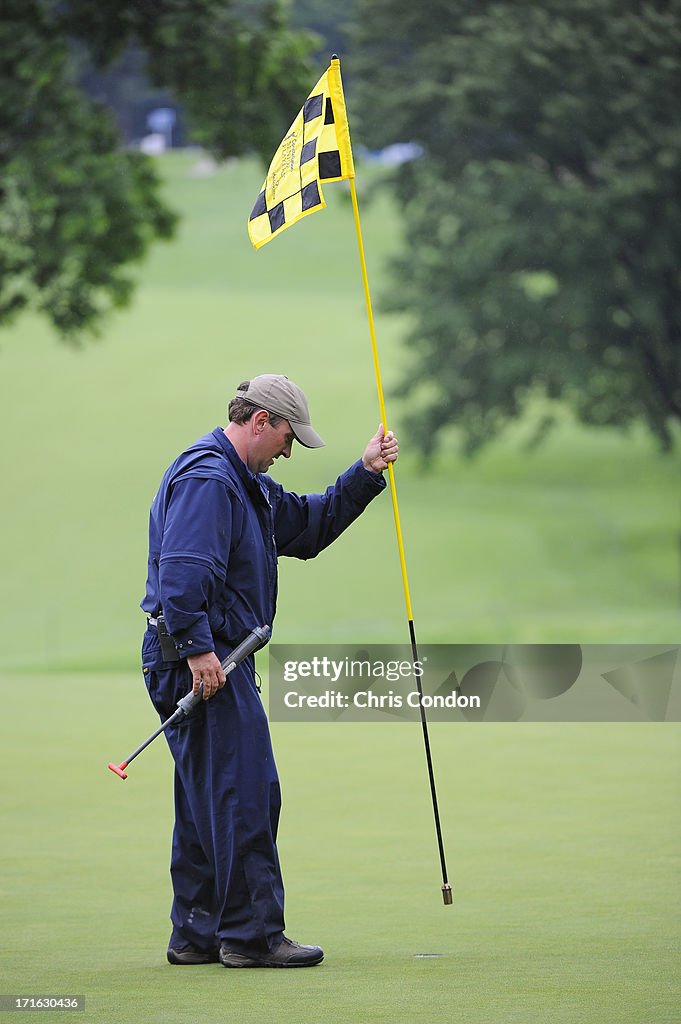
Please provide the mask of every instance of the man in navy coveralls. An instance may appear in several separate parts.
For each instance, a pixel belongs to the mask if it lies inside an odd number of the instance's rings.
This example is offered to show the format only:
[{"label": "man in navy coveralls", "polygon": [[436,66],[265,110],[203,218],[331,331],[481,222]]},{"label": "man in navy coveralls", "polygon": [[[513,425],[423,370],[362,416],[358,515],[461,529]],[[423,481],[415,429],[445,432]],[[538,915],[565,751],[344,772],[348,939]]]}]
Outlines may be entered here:
[{"label": "man in navy coveralls", "polygon": [[[273,625],[277,594],[277,557],[285,555],[306,559],[315,556],[338,537],[385,487],[382,471],[398,457],[397,439],[381,425],[360,458],[323,493],[301,496],[286,491],[265,473],[279,456],[290,457],[294,440],[311,449],[325,444],[311,426],[305,393],[284,375],[264,374],[241,384],[229,406],[229,426],[215,428],[178,457],[165,473],[150,512],[148,579],[142,607],[149,617],[142,649],[143,672],[150,696],[162,719],[168,718],[189,688],[203,686],[204,699],[185,722],[165,733],[175,762],[175,822],[170,866],[174,893],[168,961],[180,965],[220,962],[226,967],[311,967],[324,959],[320,947],[302,945],[284,936],[284,893],[276,845],[281,796],[266,716],[256,687],[253,655],[242,662],[226,680],[219,662],[257,626]],[[169,632],[162,651],[159,630]]]}]

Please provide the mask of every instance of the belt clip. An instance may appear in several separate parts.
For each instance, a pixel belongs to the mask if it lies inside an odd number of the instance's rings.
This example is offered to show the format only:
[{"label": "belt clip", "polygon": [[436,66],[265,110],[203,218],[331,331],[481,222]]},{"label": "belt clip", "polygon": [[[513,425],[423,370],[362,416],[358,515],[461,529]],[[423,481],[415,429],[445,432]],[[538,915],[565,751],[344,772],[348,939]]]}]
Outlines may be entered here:
[{"label": "belt clip", "polygon": [[156,621],[162,656],[165,662],[176,662],[180,660],[178,652],[174,641],[167,628],[163,614],[159,614]]}]

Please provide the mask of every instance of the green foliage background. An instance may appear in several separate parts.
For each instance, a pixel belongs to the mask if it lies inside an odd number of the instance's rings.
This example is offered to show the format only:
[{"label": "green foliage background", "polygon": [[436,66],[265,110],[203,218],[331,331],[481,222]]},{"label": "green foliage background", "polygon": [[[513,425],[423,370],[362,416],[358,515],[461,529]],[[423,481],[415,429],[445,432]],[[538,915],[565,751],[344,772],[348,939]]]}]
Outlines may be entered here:
[{"label": "green foliage background", "polygon": [[557,0],[452,0],[417,6],[400,0],[359,0],[350,64],[362,140],[374,148],[399,140],[419,143],[424,155],[394,172],[392,183],[404,215],[405,231],[387,300],[392,308],[409,313],[410,370],[401,385],[418,409],[411,424],[425,451],[432,451],[443,428],[454,422],[462,430],[464,448],[473,452],[521,414],[538,393],[567,400],[583,423],[622,426],[644,420],[663,446],[670,447],[681,423],[681,280],[678,257],[681,240],[681,145],[676,98],[681,80],[681,3],[677,0],[572,0],[568,5]]},{"label": "green foliage background", "polygon": [[[128,45],[138,46],[126,68],[135,76],[134,56],[143,51],[152,84],[176,90],[192,125],[194,139],[220,157],[257,153],[267,162],[280,140],[280,126],[303,93],[311,73],[307,59],[312,43],[309,34],[290,30],[281,0],[242,4],[228,0],[175,0],[170,4],[104,0],[94,5],[84,0],[6,0],[0,28],[0,325],[7,325],[26,310],[39,310],[65,338],[83,338],[97,331],[107,310],[127,305],[134,287],[130,264],[142,258],[153,240],[172,236],[175,225],[174,211],[162,202],[152,161],[138,150],[122,148],[112,111],[84,91],[88,67],[108,68]],[[119,101],[125,97],[124,81],[117,81]],[[105,85],[90,83],[97,96]]]}]

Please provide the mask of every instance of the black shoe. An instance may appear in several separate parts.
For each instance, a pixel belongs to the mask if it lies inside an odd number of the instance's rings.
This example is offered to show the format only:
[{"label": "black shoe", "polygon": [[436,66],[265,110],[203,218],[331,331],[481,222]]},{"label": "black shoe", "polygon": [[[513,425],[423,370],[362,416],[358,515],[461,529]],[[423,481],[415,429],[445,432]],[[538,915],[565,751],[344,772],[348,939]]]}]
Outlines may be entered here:
[{"label": "black shoe", "polygon": [[167,949],[167,958],[169,963],[175,965],[198,965],[214,963],[218,962],[218,949],[204,950],[189,944],[181,947],[171,948]]},{"label": "black shoe", "polygon": [[302,945],[288,938],[284,937],[280,944],[273,950],[268,953],[251,953],[247,954],[234,951],[222,944],[219,955],[219,961],[225,967],[233,968],[242,967],[306,967],[318,965],[324,958],[323,950],[316,946]]}]

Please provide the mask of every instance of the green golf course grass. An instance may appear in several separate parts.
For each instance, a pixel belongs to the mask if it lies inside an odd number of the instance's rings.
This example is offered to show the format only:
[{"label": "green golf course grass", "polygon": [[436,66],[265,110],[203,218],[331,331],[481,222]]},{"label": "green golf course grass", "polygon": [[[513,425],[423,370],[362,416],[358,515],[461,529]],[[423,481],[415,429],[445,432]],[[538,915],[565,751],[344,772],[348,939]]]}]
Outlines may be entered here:
[{"label": "green golf course grass", "polygon": [[[227,971],[216,965],[178,970],[165,963],[170,895],[168,867],[172,819],[172,764],[163,738],[140,756],[122,783],[105,766],[128,755],[157,725],[137,668],[141,632],[148,507],[165,467],[183,447],[225,419],[226,402],[238,381],[262,371],[286,372],[304,387],[326,448],[276,463],[277,478],[295,490],[319,490],[361,453],[379,418],[351,213],[340,185],[326,188],[329,208],[254,253],[244,223],[261,184],[263,170],[245,161],[202,176],[198,154],[184,152],[161,160],[169,200],[184,214],[177,242],[156,248],[139,271],[140,287],[131,310],[112,317],[100,339],[76,349],[60,344],[41,320],[28,315],[0,335],[0,383],[3,586],[0,591],[3,783],[0,789],[2,994],[85,995],[87,1024],[153,1022],[465,1022],[469,1024],[654,1024],[678,1021],[681,888],[681,732],[677,723],[436,724],[431,738],[454,906],[444,907],[420,727],[401,723],[272,723],[284,799],[280,843],[290,936],[325,947],[324,965],[306,971]],[[544,446],[528,453],[521,444],[531,427],[523,422],[470,463],[448,446],[426,473],[402,426],[404,409],[388,392],[408,362],[398,317],[378,316],[378,337],[389,410],[403,450],[396,474],[417,636],[424,642],[678,643],[679,561],[678,458],[660,455],[643,428],[627,434],[583,429],[562,409],[559,426]],[[386,494],[333,548],[311,563],[281,560],[277,643],[407,642],[406,616],[390,504]],[[400,224],[388,201],[361,206],[370,276],[376,299]],[[267,654],[257,657],[267,696]]]},{"label": "green golf course grass", "polygon": [[106,761],[124,757],[155,725],[135,679],[126,675],[78,675],[71,677],[26,676],[4,695],[3,905],[3,988],[10,992],[85,995],[87,1021],[223,1021],[424,1022],[671,1022],[678,1019],[679,811],[681,768],[677,726],[656,724],[434,725],[432,737],[454,904],[444,908],[418,727],[401,724],[272,726],[285,796],[280,849],[287,887],[289,935],[324,946],[327,960],[320,967],[301,971],[227,971],[218,965],[181,969],[165,964],[170,893],[167,869],[171,824],[171,761],[162,738],[131,765],[125,783],[106,770]]}]

